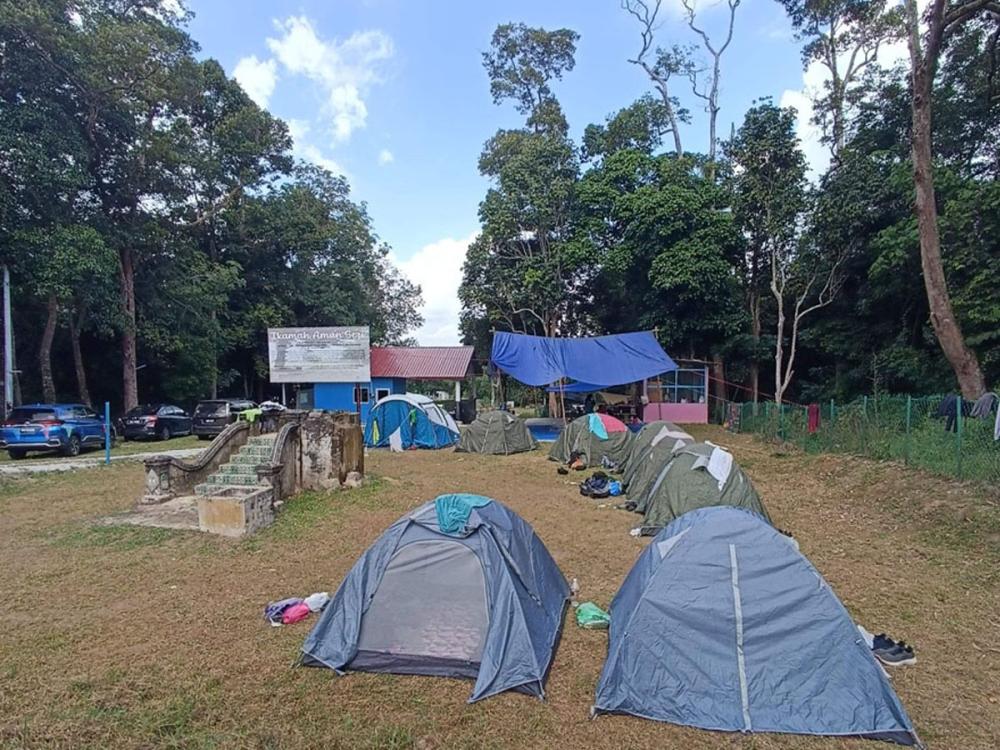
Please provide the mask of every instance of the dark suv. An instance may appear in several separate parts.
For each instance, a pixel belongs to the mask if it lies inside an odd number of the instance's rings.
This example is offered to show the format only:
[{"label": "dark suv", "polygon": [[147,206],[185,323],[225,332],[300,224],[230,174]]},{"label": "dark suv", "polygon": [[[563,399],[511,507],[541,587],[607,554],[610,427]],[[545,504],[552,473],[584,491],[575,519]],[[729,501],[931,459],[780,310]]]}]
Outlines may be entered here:
[{"label": "dark suv", "polygon": [[218,399],[199,402],[194,412],[192,420],[192,432],[200,438],[206,440],[217,436],[227,426],[236,421],[238,414],[249,409],[257,408],[253,401],[242,399]]},{"label": "dark suv", "polygon": [[122,419],[124,439],[129,440],[148,438],[156,438],[162,440],[168,440],[172,437],[192,434],[192,418],[180,407],[168,404],[147,404],[130,409]]}]

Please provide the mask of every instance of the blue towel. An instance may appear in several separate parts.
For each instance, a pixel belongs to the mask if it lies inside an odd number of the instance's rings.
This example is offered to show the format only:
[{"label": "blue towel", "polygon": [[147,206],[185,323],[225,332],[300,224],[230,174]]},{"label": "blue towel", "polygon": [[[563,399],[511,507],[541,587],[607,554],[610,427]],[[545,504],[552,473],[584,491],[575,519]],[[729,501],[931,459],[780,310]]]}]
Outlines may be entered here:
[{"label": "blue towel", "polygon": [[590,432],[602,440],[607,440],[609,436],[603,422],[597,413],[591,413],[589,416],[589,425],[588,425]]},{"label": "blue towel", "polygon": [[459,493],[438,496],[435,501],[437,519],[440,530],[444,533],[452,535],[461,535],[465,528],[472,509],[490,504],[492,499],[479,495]]}]

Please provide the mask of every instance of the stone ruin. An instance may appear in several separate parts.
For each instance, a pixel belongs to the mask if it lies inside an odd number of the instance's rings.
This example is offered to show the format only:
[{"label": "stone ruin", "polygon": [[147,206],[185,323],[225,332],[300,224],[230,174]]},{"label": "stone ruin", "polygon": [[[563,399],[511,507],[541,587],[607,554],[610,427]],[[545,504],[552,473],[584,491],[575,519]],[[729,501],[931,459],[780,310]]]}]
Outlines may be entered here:
[{"label": "stone ruin", "polygon": [[132,513],[104,520],[108,522],[172,528],[191,528],[230,537],[242,537],[270,525],[286,500],[303,491],[359,487],[364,477],[364,442],[358,415],[345,412],[287,411],[261,415],[255,422],[239,421],[228,426],[201,454],[189,461],[166,456],[155,456],[145,460],[145,491]]}]

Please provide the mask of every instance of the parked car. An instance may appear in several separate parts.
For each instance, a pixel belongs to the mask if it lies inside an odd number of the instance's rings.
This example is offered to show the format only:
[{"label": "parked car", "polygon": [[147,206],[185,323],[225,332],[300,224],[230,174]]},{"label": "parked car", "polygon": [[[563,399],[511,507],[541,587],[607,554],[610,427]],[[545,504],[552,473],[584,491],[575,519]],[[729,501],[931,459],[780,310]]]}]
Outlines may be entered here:
[{"label": "parked car", "polygon": [[105,426],[101,417],[92,409],[82,404],[32,404],[14,408],[0,427],[0,449],[6,449],[12,459],[23,459],[29,451],[57,451],[66,456],[77,456],[84,447],[101,447],[105,442]]},{"label": "parked car", "polygon": [[192,420],[192,432],[201,439],[208,440],[218,435],[228,425],[236,421],[238,414],[248,409],[256,408],[256,404],[252,401],[241,399],[217,399],[199,402],[194,412]]},{"label": "parked car", "polygon": [[123,433],[125,440],[130,440],[148,438],[156,438],[160,440],[168,440],[173,437],[192,434],[192,418],[182,408],[168,404],[146,404],[131,409],[123,417]]}]

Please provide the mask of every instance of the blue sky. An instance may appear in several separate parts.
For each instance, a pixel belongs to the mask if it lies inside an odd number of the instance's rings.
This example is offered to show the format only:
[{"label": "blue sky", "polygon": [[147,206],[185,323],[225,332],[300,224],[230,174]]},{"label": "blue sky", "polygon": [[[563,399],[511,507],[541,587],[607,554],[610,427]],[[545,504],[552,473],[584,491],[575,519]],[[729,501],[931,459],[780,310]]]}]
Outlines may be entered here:
[{"label": "blue sky", "polygon": [[[577,140],[587,124],[600,121],[650,89],[643,72],[626,61],[638,50],[638,25],[614,0],[570,0],[483,2],[464,0],[314,0],[283,1],[186,0],[195,15],[188,28],[206,55],[218,59],[258,102],[290,123],[298,155],[347,174],[356,200],[366,202],[378,234],[392,246],[394,261],[424,289],[426,324],[416,335],[421,344],[457,344],[457,288],[465,246],[478,229],[477,207],[488,185],[476,170],[482,143],[500,127],[517,126],[522,120],[510,105],[494,106],[480,58],[497,24],[512,21],[548,28],[568,27],[580,33],[575,69],[554,86]],[[805,105],[804,79],[799,52],[781,7],[771,0],[745,0],[738,11],[734,39],[724,59],[719,134],[725,137],[755,99],[769,95],[777,102]],[[684,23],[677,0],[665,0],[657,43],[696,42]],[[685,149],[704,150],[707,140],[707,122],[686,87],[676,91],[695,116],[684,132]],[[726,8],[701,0],[698,16],[710,32],[721,33]]]}]

